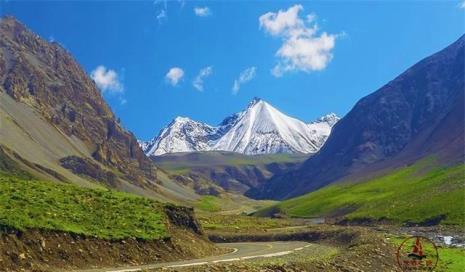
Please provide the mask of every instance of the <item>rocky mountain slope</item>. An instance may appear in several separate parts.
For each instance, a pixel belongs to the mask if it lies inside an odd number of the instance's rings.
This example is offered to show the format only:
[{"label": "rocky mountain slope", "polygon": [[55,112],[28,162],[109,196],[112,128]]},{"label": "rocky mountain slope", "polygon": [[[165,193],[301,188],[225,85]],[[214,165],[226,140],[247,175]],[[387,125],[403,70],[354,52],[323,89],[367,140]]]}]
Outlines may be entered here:
[{"label": "rocky mountain slope", "polygon": [[258,190],[248,192],[252,197],[263,198],[283,199],[303,194],[338,180],[359,180],[378,173],[388,172],[392,169],[410,164],[422,158],[432,156],[436,157],[440,164],[451,165],[463,162],[465,156],[464,145],[464,113],[465,35],[443,50],[421,61],[372,94],[362,98],[348,114],[336,124],[327,142],[317,154],[309,159],[296,171],[273,179]]},{"label": "rocky mountain slope", "polygon": [[144,154],[133,134],[122,128],[95,84],[69,53],[57,43],[49,43],[28,29],[12,17],[3,17],[0,21],[0,143],[4,156],[8,156],[21,164],[23,168],[41,178],[74,183],[91,187],[104,185],[127,191],[154,196],[153,192],[164,198],[171,194],[185,195],[188,199],[193,194],[170,182],[171,190],[160,184],[169,182]]},{"label": "rocky mountain slope", "polygon": [[335,114],[329,114],[309,124],[288,116],[282,113],[272,106],[259,98],[255,98],[246,109],[227,118],[220,124],[215,127],[182,117],[178,117],[169,125],[161,131],[159,135],[149,142],[140,142],[147,156],[157,156],[167,153],[201,151],[228,151],[241,153],[249,155],[284,153],[316,153],[324,143],[329,135],[332,127],[339,119]]},{"label": "rocky mountain slope", "polygon": [[308,158],[309,154],[275,154],[255,155],[251,156],[233,152],[215,151],[197,152],[164,154],[160,156],[152,156],[151,158],[157,166],[169,173],[174,179],[193,187],[198,194],[205,195],[219,195],[224,191],[236,194],[243,194],[252,188],[256,188],[264,184],[272,177],[295,169],[304,161]]}]

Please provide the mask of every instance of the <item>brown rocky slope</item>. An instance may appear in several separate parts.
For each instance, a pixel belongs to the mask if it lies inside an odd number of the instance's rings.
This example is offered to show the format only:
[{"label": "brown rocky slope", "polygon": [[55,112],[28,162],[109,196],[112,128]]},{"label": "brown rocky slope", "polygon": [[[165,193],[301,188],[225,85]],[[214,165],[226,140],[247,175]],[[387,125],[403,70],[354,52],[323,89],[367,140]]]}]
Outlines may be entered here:
[{"label": "brown rocky slope", "polygon": [[22,164],[24,169],[41,178],[59,181],[71,182],[90,187],[101,185],[148,196],[163,200],[196,199],[196,194],[190,189],[173,182],[144,155],[133,134],[123,128],[103,98],[100,91],[94,82],[66,50],[57,43],[46,41],[28,29],[13,17],[8,16],[0,18],[0,146],[11,151],[7,154],[14,154],[13,159]]},{"label": "brown rocky slope", "polygon": [[132,179],[139,182],[145,178],[151,179],[155,178],[151,164],[140,149],[134,136],[119,125],[114,115],[102,97],[95,84],[66,50],[56,43],[49,43],[32,32],[12,17],[3,17],[0,22],[0,84],[5,92],[17,101],[27,104],[40,112],[47,120],[69,136],[73,135],[83,141],[92,152],[93,158],[106,165],[117,169]]}]

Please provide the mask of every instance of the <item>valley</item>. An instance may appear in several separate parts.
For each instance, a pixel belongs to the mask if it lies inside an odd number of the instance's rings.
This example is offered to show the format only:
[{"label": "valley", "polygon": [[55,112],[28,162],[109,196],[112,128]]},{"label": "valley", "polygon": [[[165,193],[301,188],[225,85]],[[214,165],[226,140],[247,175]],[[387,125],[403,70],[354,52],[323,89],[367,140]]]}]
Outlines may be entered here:
[{"label": "valley", "polygon": [[255,155],[251,156],[233,152],[215,151],[210,151],[206,152],[195,152],[175,153],[150,157],[157,166],[166,171],[175,179],[193,186],[197,193],[204,195],[219,195],[222,191],[238,194],[245,194],[249,191],[262,185],[274,175],[281,174],[296,168],[311,155],[307,154],[275,154]]},{"label": "valley", "polygon": [[[107,83],[116,78],[116,72],[102,75],[87,71],[71,53],[72,49],[37,34],[16,18],[1,14],[0,25],[0,271],[23,272],[74,271],[81,272],[177,271],[183,272],[210,271],[292,272],[299,271],[404,271],[400,257],[431,261],[433,247],[437,252],[437,265],[429,271],[463,271],[465,258],[465,35],[460,37],[443,49],[421,60],[378,89],[360,99],[343,117],[330,113],[308,122],[287,115],[263,99],[254,97],[246,106],[214,126],[160,110],[157,114],[176,117],[149,141],[142,140],[125,127],[115,112],[125,114],[124,89],[121,82]],[[267,29],[273,37],[285,30],[292,31],[281,38],[290,40],[314,35],[312,30],[303,27],[314,19],[309,14],[306,22],[297,18],[302,6],[294,6],[287,10],[260,16],[260,30]],[[170,69],[163,84],[177,91],[177,84],[185,84],[183,69],[176,67]],[[240,87],[253,79],[257,70],[254,66],[242,73],[233,85],[233,95],[237,96]],[[199,95],[203,95],[203,85],[214,69],[209,66],[191,80]],[[433,244],[425,256],[419,238],[415,244],[407,244],[408,256],[401,251],[406,239],[418,236]],[[278,17],[296,11],[297,22],[280,27]],[[109,102],[110,88],[119,96],[121,107],[114,111]],[[293,65],[279,66],[283,73]],[[152,123],[140,121],[145,126],[150,127]],[[316,109],[320,102],[311,101]]]}]

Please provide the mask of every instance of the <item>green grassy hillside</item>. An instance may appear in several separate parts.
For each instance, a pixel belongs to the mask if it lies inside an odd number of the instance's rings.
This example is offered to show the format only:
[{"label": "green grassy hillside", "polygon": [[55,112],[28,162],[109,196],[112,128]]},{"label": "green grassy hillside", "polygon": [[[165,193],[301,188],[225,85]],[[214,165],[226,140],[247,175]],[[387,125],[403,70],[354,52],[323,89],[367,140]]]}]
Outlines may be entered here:
[{"label": "green grassy hillside", "polygon": [[117,239],[131,237],[145,239],[158,239],[168,235],[165,225],[165,215],[161,204],[151,200],[129,194],[109,190],[87,189],[78,187],[74,185],[61,185],[49,182],[23,179],[6,175],[0,172],[0,226],[19,230],[23,230],[32,228],[62,231],[110,239]]},{"label": "green grassy hillside", "polygon": [[310,217],[343,216],[350,220],[385,220],[397,223],[420,223],[437,218],[443,218],[440,224],[464,225],[465,215],[464,209],[465,205],[465,164],[452,167],[433,167],[433,159],[427,159],[384,176],[372,179],[366,182],[354,183],[348,182],[330,185],[309,194],[282,202],[274,206],[259,211],[257,215],[262,215],[279,212],[294,217]]}]

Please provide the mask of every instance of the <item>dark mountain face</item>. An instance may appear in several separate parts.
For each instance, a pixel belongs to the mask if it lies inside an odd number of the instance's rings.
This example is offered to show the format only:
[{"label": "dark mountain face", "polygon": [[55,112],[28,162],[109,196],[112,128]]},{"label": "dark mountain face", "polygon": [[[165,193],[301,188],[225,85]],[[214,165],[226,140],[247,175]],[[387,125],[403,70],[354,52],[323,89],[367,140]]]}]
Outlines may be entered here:
[{"label": "dark mountain face", "polygon": [[373,172],[402,166],[428,156],[436,156],[440,163],[450,164],[464,161],[464,131],[465,123],[464,118],[465,36],[462,36],[459,40],[443,50],[421,61],[374,93],[361,99],[347,115],[336,124],[329,138],[318,154],[307,160],[299,170],[290,174],[274,178],[262,188],[248,193],[251,197],[281,199],[303,194],[335,181],[350,178],[360,178]]},{"label": "dark mountain face", "polygon": [[147,180],[154,180],[151,162],[146,158],[133,135],[121,127],[110,109],[103,99],[95,84],[65,49],[55,43],[49,43],[30,31],[12,17],[3,17],[0,22],[0,88],[15,100],[31,107],[38,112],[51,124],[69,137],[76,137],[86,145],[92,157],[96,160],[112,169],[116,169],[127,179],[137,183]]}]

